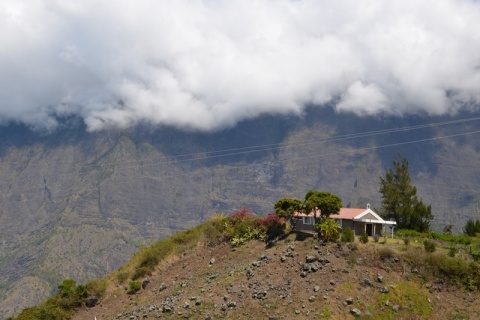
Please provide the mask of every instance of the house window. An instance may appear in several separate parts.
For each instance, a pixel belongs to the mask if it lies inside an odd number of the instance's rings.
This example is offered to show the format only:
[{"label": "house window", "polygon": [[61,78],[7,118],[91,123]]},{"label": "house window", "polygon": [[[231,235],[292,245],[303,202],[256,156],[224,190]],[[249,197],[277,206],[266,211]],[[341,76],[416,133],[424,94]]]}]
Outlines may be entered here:
[{"label": "house window", "polygon": [[303,219],[303,224],[309,225],[313,225],[314,223],[314,218],[312,217],[305,217],[301,218]]},{"label": "house window", "polygon": [[335,223],[336,221],[337,223],[341,228],[342,226],[342,219],[335,219]]}]

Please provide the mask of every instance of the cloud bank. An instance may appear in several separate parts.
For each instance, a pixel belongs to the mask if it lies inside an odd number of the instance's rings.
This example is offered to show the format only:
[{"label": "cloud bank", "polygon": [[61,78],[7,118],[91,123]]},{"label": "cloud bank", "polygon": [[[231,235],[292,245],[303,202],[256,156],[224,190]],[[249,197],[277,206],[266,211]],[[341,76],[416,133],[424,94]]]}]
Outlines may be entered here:
[{"label": "cloud bank", "polygon": [[111,126],[124,128],[141,123],[165,124],[193,130],[213,130],[234,125],[239,121],[267,113],[301,114],[306,105],[333,104],[338,111],[366,115],[383,113],[399,115],[420,112],[436,115],[480,107],[480,2],[472,0],[396,0],[388,1],[366,0],[173,0],[169,1],[89,0],[3,0],[0,6],[0,122],[7,123],[13,121],[40,128],[55,128],[57,116],[77,115],[83,118],[89,130],[99,130]]}]

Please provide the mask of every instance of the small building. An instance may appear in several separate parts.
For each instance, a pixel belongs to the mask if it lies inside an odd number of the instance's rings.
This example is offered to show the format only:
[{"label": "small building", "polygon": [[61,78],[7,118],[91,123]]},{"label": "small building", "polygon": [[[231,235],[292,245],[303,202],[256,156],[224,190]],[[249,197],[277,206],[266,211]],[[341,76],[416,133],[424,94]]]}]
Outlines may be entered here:
[{"label": "small building", "polygon": [[[349,227],[353,230],[355,235],[360,235],[364,230],[368,236],[381,235],[385,235],[391,231],[390,227],[387,231],[387,226],[393,227],[397,223],[393,221],[387,221],[383,219],[371,209],[369,204],[367,204],[367,208],[341,208],[339,213],[330,215],[330,218],[334,219],[342,228],[342,232]],[[294,230],[298,231],[311,233],[316,232],[315,224],[320,223],[321,221],[321,211],[318,209],[307,214],[302,212],[294,212]]]},{"label": "small building", "polygon": [[311,233],[316,232],[315,224],[320,222],[321,220],[321,213],[319,209],[317,209],[307,214],[302,212],[295,212],[293,216],[294,216],[294,230],[298,231]]},{"label": "small building", "polygon": [[371,209],[368,203],[366,209],[356,208],[341,208],[339,213],[330,215],[330,218],[334,219],[341,227],[343,232],[348,226],[354,231],[355,235],[360,235],[364,230],[368,236],[381,235],[386,235],[389,231],[386,227],[388,226],[393,227],[397,223],[394,221],[387,221],[383,219]]}]

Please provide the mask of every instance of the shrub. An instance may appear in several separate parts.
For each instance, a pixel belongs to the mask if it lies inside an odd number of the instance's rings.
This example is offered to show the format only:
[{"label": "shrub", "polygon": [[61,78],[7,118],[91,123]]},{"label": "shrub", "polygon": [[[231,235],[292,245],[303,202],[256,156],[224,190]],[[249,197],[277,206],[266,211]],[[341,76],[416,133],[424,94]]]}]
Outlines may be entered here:
[{"label": "shrub", "polygon": [[400,237],[411,237],[409,238],[416,237],[421,237],[425,236],[425,234],[417,231],[415,230],[403,229],[401,229],[396,231],[396,235]]},{"label": "shrub", "polygon": [[436,246],[435,242],[431,241],[427,239],[425,240],[424,241],[424,247],[425,251],[431,253],[435,251],[436,250]]},{"label": "shrub", "polygon": [[454,257],[458,252],[458,248],[455,246],[451,246],[449,249],[448,255],[451,257]]},{"label": "shrub", "polygon": [[359,241],[365,244],[368,243],[369,239],[368,238],[367,232],[366,234],[365,229],[361,234],[359,238]]},{"label": "shrub", "polygon": [[391,248],[387,247],[381,247],[378,251],[378,252],[380,259],[384,261],[385,260],[390,259],[394,257],[394,252]]},{"label": "shrub", "polygon": [[116,275],[116,277],[117,279],[120,284],[124,283],[128,278],[129,277],[129,273],[127,272],[121,272]]},{"label": "shrub", "polygon": [[403,240],[404,244],[408,246],[410,242],[410,238],[408,237],[404,237]]},{"label": "shrub", "polygon": [[344,231],[341,236],[341,242],[348,243],[354,242],[355,238],[355,236],[353,230],[349,227],[347,227]]},{"label": "shrub", "polygon": [[237,246],[242,244],[249,240],[256,239],[260,239],[265,238],[267,227],[262,223],[263,221],[261,218],[255,217],[249,209],[244,208],[239,211],[235,212],[226,222],[225,231],[230,239],[233,246]]},{"label": "shrub", "polygon": [[133,294],[137,292],[141,289],[141,282],[137,281],[130,281],[129,284],[129,290],[126,292],[129,294]]},{"label": "shrub", "polygon": [[348,243],[347,246],[351,251],[355,251],[358,250],[358,246],[357,243],[351,242],[352,243]]},{"label": "shrub", "polygon": [[341,227],[339,225],[336,221],[330,218],[324,218],[320,223],[316,225],[316,227],[323,240],[328,242],[329,241],[335,242],[339,238],[340,232]]},{"label": "shrub", "polygon": [[264,219],[262,223],[264,226],[266,230],[266,232],[269,238],[275,238],[284,234],[285,233],[286,225],[285,220],[280,218],[274,213],[269,213]]},{"label": "shrub", "polygon": [[469,236],[476,236],[477,233],[480,233],[480,220],[473,221],[473,219],[468,219],[464,228],[464,232]]},{"label": "shrub", "polygon": [[378,234],[375,234],[373,237],[374,242],[378,243],[377,242],[379,241],[380,237]]}]

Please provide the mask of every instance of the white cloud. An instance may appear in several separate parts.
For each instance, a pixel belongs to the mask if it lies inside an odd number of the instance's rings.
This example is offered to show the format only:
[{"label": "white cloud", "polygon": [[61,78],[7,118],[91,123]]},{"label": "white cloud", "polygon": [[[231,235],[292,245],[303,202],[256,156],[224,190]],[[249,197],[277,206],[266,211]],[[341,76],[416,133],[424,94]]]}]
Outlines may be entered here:
[{"label": "white cloud", "polygon": [[256,1],[252,0],[187,0],[163,1],[143,0],[135,1],[4,0],[0,6],[0,116],[3,121],[20,121],[36,127],[55,126],[55,115],[74,114],[81,115],[91,131],[110,126],[128,127],[138,123],[167,124],[189,129],[210,130],[233,125],[239,121],[266,113],[301,113],[307,104],[323,104],[336,101],[338,110],[364,114],[388,113],[399,114],[422,111],[432,114],[450,113],[480,106],[480,3],[470,0],[379,1],[329,0],[325,1],[303,0]]}]

